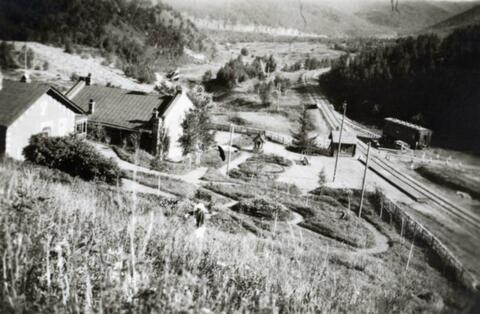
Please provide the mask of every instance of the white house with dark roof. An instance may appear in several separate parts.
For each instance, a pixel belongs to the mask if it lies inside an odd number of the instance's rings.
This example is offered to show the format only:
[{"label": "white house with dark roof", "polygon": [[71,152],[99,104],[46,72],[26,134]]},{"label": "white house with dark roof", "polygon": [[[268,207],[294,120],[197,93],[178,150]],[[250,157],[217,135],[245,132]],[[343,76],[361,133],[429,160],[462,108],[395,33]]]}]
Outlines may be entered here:
[{"label": "white house with dark roof", "polygon": [[80,79],[66,94],[65,96],[85,111],[91,111],[88,120],[89,125],[103,126],[108,133],[113,144],[122,144],[130,134],[139,134],[140,146],[156,155],[160,154],[162,143],[167,137],[169,142],[168,149],[163,148],[163,154],[168,160],[178,161],[182,159],[182,150],[178,141],[183,132],[181,126],[186,114],[193,106],[192,102],[184,91],[179,90],[175,95],[169,96],[132,91],[117,88],[93,85],[91,75]]},{"label": "white house with dark roof", "polygon": [[75,133],[77,129],[81,133],[85,132],[86,120],[86,116],[84,111],[60,92],[54,88],[45,84],[24,82],[8,80],[3,80],[0,73],[0,157],[6,156],[23,161],[23,148],[28,145],[29,140],[32,135],[43,133],[53,136],[65,136],[69,134]]}]

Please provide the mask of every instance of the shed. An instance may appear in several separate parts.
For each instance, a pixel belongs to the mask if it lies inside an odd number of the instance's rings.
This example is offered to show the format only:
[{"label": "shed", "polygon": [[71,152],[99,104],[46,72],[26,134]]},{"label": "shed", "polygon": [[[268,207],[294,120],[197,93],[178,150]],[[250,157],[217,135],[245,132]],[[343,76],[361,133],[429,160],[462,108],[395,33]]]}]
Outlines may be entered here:
[{"label": "shed", "polygon": [[265,132],[260,132],[262,133],[258,133],[257,136],[255,136],[253,140],[254,144],[254,149],[252,150],[256,153],[261,153],[263,150],[263,146],[266,141]]},{"label": "shed", "polygon": [[[354,157],[356,153],[357,139],[355,135],[351,133],[345,131],[342,133],[341,144],[341,148],[339,156],[346,157]],[[330,141],[330,145],[329,150],[331,156],[336,156],[338,150],[340,145],[340,131],[332,131],[329,137]]]}]

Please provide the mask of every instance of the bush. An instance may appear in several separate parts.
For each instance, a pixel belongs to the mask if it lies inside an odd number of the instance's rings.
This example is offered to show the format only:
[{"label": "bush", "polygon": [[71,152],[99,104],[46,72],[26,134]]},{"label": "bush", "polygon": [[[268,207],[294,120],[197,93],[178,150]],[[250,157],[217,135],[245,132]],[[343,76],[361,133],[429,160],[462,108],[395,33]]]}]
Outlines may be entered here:
[{"label": "bush", "polygon": [[[103,126],[95,124],[90,124],[89,122],[87,130],[87,138],[91,140],[103,143],[110,143],[110,138],[106,130]],[[72,78],[74,74],[73,73]]]},{"label": "bush", "polygon": [[0,43],[0,68],[5,69],[3,70],[9,69],[13,69],[18,67],[14,59],[15,47],[13,44],[3,41],[1,42]]},{"label": "bush", "polygon": [[272,154],[261,154],[263,155],[259,155],[249,158],[248,161],[262,161],[262,162],[275,164],[286,167],[289,167],[293,165],[293,162],[289,159],[278,155]]},{"label": "bush", "polygon": [[88,181],[92,180],[105,182],[109,184],[116,184],[121,175],[118,165],[111,160],[109,160],[97,153],[93,147],[87,143],[74,137],[48,137],[44,135],[33,135],[29,141],[29,145],[24,148],[23,153],[26,160],[36,164],[63,171],[73,176],[77,176]]},{"label": "bush", "polygon": [[75,72],[71,74],[70,79],[71,81],[76,82],[82,77],[80,76],[76,73]]},{"label": "bush", "polygon": [[248,124],[248,122],[247,120],[243,118],[238,115],[233,115],[229,117],[229,121],[232,123],[236,125],[244,126]]},{"label": "bush", "polygon": [[242,200],[231,209],[256,217],[261,218],[265,218],[271,220],[277,219],[283,221],[287,220],[291,218],[291,212],[283,205],[277,202],[268,199],[261,198],[257,198],[253,199]]},{"label": "bush", "polygon": [[207,70],[202,77],[202,82],[206,83],[207,82],[211,81],[213,78],[213,74],[211,70]]},{"label": "bush", "polygon": [[322,186],[326,183],[327,179],[325,169],[323,166],[320,172],[319,171],[319,175],[318,182],[321,187]]}]

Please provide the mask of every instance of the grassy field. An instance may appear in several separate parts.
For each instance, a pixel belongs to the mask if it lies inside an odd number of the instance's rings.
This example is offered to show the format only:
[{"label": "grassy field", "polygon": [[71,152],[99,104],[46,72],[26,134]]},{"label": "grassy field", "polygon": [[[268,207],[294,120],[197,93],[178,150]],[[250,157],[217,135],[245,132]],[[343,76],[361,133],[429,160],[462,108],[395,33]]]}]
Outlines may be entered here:
[{"label": "grassy field", "polygon": [[109,312],[181,312],[185,313],[234,312],[339,312],[374,313],[399,312],[408,313],[444,311],[449,313],[467,311],[471,296],[451,283],[427,262],[428,254],[424,248],[415,245],[408,272],[405,268],[411,244],[402,240],[388,224],[380,223],[392,242],[390,250],[377,256],[352,254],[351,250],[334,250],[326,248],[327,240],[305,233],[301,237],[297,228],[288,228],[271,236],[258,237],[247,229],[242,217],[218,207],[204,229],[194,229],[194,222],[185,218],[185,213],[192,208],[191,201],[167,201],[157,197],[124,193],[117,189],[66,178],[50,170],[14,164],[1,164],[0,169],[0,217],[2,228],[0,232],[1,276],[0,309],[1,313],[24,312],[48,313]]},{"label": "grassy field", "polygon": [[[298,61],[304,60],[308,57],[313,57],[319,59],[328,58],[330,59],[337,58],[343,54],[343,52],[331,49],[325,44],[307,41],[293,41],[291,40],[282,42],[276,41],[272,42],[255,40],[257,41],[246,41],[233,43],[228,41],[217,45],[217,52],[216,57],[206,63],[188,64],[179,68],[182,78],[187,81],[195,81],[200,82],[202,76],[206,71],[210,70],[215,73],[227,62],[231,59],[235,58],[239,55],[242,48],[246,47],[249,51],[250,56],[248,57],[247,61],[253,60],[252,56],[274,55],[275,59],[277,60],[279,69],[286,65],[291,65]],[[299,77],[294,72],[293,76]]]},{"label": "grassy field", "polygon": [[[134,152],[126,150],[114,145],[110,145],[120,159],[149,169],[165,173],[179,175],[184,175],[198,167],[219,168],[227,163],[227,161],[222,160],[218,151],[217,148],[213,148],[203,153],[197,166],[193,162],[190,165],[186,160],[181,162],[162,161],[158,161],[150,154],[142,150],[138,150],[137,158]],[[239,156],[239,152],[232,152],[231,158],[234,159]]]},{"label": "grassy field", "polygon": [[194,196],[197,190],[197,189],[194,185],[181,180],[162,175],[158,176],[154,174],[151,174],[138,171],[134,177],[133,171],[124,171],[124,178],[131,180],[135,179],[135,181],[143,185],[153,188],[160,188],[160,190],[167,192],[180,197],[190,198]]},{"label": "grassy field", "polygon": [[418,173],[433,182],[449,188],[467,193],[473,197],[480,199],[480,178],[470,172],[458,167],[429,165],[423,165],[415,169]]}]

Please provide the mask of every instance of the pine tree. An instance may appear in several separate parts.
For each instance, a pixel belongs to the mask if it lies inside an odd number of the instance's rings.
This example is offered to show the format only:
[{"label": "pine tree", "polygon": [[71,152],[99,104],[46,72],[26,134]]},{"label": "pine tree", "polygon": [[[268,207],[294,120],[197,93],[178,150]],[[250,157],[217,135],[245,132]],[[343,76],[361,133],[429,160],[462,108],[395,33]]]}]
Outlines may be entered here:
[{"label": "pine tree", "polygon": [[293,145],[300,151],[307,152],[311,150],[311,148],[315,146],[315,138],[309,136],[309,132],[313,130],[313,127],[307,115],[307,109],[304,109],[298,120],[300,125],[299,129],[295,132],[292,132],[293,141]]}]

